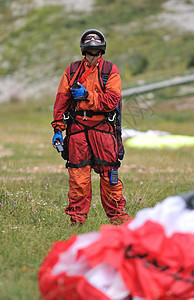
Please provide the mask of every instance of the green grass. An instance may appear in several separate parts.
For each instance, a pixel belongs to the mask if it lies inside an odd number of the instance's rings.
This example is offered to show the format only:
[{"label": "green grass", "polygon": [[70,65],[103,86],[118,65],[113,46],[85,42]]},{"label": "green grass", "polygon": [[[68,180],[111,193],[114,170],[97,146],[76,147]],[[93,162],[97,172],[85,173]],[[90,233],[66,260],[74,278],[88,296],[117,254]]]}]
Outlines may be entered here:
[{"label": "green grass", "polygon": [[[82,228],[71,228],[69,217],[64,214],[65,208],[68,202],[68,172],[59,154],[51,147],[52,130],[50,124],[52,120],[52,112],[50,108],[54,101],[48,100],[34,101],[28,103],[16,102],[0,104],[1,132],[1,145],[5,151],[12,151],[12,155],[1,157],[0,162],[1,171],[0,178],[0,224],[0,237],[1,245],[0,260],[1,268],[0,291],[0,299],[15,300],[40,299],[37,283],[37,273],[43,259],[51,247],[54,241],[67,239],[74,234],[78,234],[93,231],[98,231],[101,225],[109,223],[100,203],[99,182],[99,176],[92,172],[93,198],[87,222]],[[193,175],[194,169],[194,148],[182,148],[177,151],[168,149],[160,150],[150,150],[126,148],[126,154],[120,170],[120,177],[124,185],[124,194],[126,198],[126,210],[132,218],[138,210],[147,207],[151,207],[168,196],[185,192],[193,189],[194,183]],[[130,120],[129,113],[125,108],[123,124],[130,129],[129,122],[135,121],[134,127],[138,130],[156,129],[169,131],[175,134],[192,134],[192,117],[193,111],[189,110],[178,112],[170,101],[179,95],[179,87],[165,90],[161,93],[154,93],[155,104],[152,111],[147,108],[141,114],[136,107],[135,118]],[[129,101],[127,105],[128,109],[134,103]],[[183,96],[179,101],[187,101]],[[164,101],[160,99],[161,94]]]}]

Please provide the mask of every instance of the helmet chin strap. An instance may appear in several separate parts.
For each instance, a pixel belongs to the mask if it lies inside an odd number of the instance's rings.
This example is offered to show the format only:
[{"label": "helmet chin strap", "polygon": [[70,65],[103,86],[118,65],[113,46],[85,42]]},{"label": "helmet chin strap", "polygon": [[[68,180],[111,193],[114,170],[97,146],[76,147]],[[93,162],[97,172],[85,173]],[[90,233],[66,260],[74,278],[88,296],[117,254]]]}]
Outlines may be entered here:
[{"label": "helmet chin strap", "polygon": [[100,50],[96,53],[95,54],[87,50],[86,53],[91,56],[95,56],[93,57],[98,56],[100,56],[98,55],[102,52]]}]

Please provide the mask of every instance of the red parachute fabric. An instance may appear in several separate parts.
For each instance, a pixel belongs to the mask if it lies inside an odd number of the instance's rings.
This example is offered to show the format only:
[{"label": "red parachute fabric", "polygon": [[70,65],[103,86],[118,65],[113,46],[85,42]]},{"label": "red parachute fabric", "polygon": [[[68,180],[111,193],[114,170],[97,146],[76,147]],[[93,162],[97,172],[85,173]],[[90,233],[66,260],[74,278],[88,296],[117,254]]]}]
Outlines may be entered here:
[{"label": "red parachute fabric", "polygon": [[148,221],[145,225],[133,232],[126,234],[124,229],[125,225],[120,226],[120,234],[117,230],[104,227],[101,232],[101,241],[94,243],[85,249],[80,250],[80,253],[85,254],[91,266],[94,267],[102,261],[109,264],[114,265],[121,274],[126,285],[133,295],[137,295],[149,299],[158,299],[165,295],[173,295],[174,299],[190,299],[194,293],[194,280],[193,276],[194,264],[194,236],[189,234],[175,234],[170,238],[166,238],[163,228],[158,224]]},{"label": "red parachute fabric", "polygon": [[39,271],[39,287],[44,300],[57,300],[61,299],[72,300],[83,299],[102,300],[122,300],[127,299],[140,300],[191,300],[194,296],[194,210],[187,208],[184,199],[179,196],[175,196],[166,199],[152,208],[145,209],[137,213],[136,217],[128,223],[123,224],[119,226],[107,225],[102,226],[99,233],[91,233],[73,237],[69,240],[55,243],[50,252],[45,259]]},{"label": "red parachute fabric", "polygon": [[[51,250],[43,262],[40,268],[39,273],[39,287],[42,295],[42,299],[46,300],[63,299],[70,299],[74,300],[89,299],[110,300],[109,298],[89,284],[85,278],[81,275],[68,276],[66,272],[60,269],[60,272],[54,273],[52,271],[55,266],[59,263],[60,255],[69,250],[73,244],[76,244],[78,237],[74,235],[71,239],[66,242],[62,241],[60,242],[55,242]],[[71,251],[71,257],[68,258],[72,264],[73,262],[72,258],[75,254]],[[81,242],[80,245],[81,248]]]}]

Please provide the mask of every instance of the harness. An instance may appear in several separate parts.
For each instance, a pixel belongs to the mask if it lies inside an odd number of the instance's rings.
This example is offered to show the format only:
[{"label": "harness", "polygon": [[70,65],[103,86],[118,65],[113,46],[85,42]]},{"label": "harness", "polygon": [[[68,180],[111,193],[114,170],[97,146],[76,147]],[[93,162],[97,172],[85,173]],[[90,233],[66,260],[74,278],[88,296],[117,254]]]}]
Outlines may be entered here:
[{"label": "harness", "polygon": [[[84,131],[87,135],[88,130],[98,130],[96,127],[104,122],[108,123],[112,126],[114,133],[115,138],[116,137],[117,141],[119,154],[118,156],[119,160],[122,160],[124,156],[124,148],[122,143],[121,130],[121,113],[122,99],[120,99],[117,107],[114,111],[110,112],[83,111],[76,111],[77,101],[73,101],[73,109],[70,111],[65,111],[63,120],[67,125],[67,140],[72,134],[69,129],[69,125],[75,122],[79,123],[79,121],[75,119],[77,115],[83,116],[83,121],[88,119],[86,117],[91,117],[95,115],[103,115],[105,116],[104,120],[100,121],[99,123],[92,127],[90,127],[81,123],[85,128]],[[98,69],[98,79],[103,93],[105,93],[105,87],[112,69],[113,63],[104,59],[103,64],[101,71],[100,70],[99,65],[97,65]],[[82,65],[84,61],[85,60],[78,61],[71,63],[70,68],[70,75],[69,86],[71,86],[77,82],[77,78],[84,77],[84,69],[82,69]],[[113,166],[117,166],[121,163],[118,161],[114,163],[113,162]],[[67,161],[66,166],[71,166]],[[102,163],[106,166],[106,161]],[[80,133],[77,132],[73,134]],[[79,78],[79,82],[81,83],[80,80]],[[67,157],[64,158],[67,159]]]}]

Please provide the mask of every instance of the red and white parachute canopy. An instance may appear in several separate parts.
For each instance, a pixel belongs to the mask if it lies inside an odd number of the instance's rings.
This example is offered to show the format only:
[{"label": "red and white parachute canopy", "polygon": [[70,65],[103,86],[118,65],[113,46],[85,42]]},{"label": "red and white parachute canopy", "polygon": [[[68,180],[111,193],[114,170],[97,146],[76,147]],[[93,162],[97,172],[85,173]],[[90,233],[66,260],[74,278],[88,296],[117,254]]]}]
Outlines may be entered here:
[{"label": "red and white parachute canopy", "polygon": [[170,300],[174,299],[181,300],[185,300],[194,299],[194,191],[185,195],[169,197],[154,207],[141,210],[131,222],[123,224],[119,226],[107,225],[103,225],[99,232],[93,232],[81,235],[75,235],[67,241],[56,242],[44,260],[40,268],[38,276],[40,292],[43,300],[57,300],[61,299],[70,300],[124,300],[128,299],[139,300]]}]

